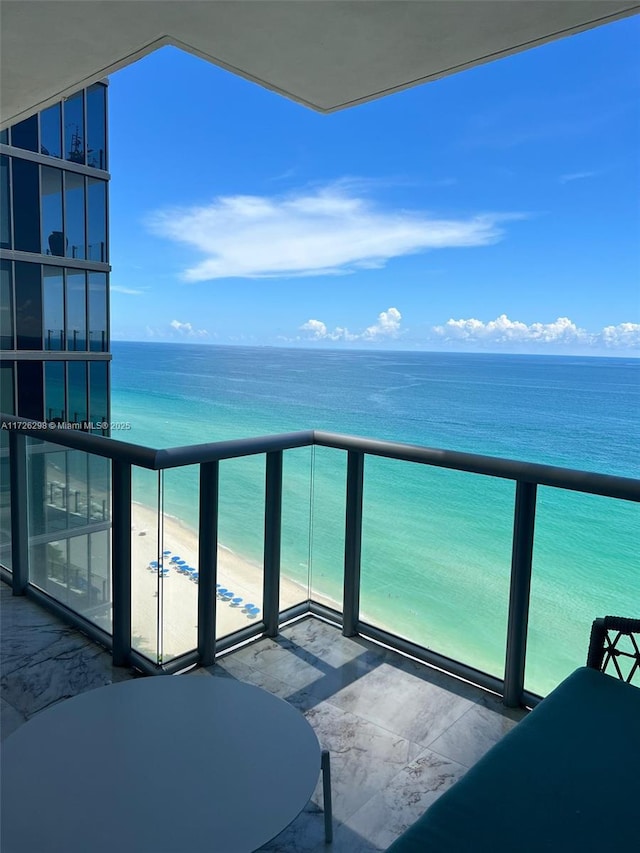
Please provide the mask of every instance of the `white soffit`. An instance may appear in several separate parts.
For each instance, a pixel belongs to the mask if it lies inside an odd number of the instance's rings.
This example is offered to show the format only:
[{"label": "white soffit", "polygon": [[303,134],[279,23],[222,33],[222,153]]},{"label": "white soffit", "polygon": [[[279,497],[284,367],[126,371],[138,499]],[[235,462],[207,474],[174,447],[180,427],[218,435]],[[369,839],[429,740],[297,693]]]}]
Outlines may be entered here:
[{"label": "white soffit", "polygon": [[1,0],[0,7],[0,121],[3,127],[25,118],[53,102],[169,43],[321,112],[331,112],[575,33],[640,11],[640,3],[621,0]]}]

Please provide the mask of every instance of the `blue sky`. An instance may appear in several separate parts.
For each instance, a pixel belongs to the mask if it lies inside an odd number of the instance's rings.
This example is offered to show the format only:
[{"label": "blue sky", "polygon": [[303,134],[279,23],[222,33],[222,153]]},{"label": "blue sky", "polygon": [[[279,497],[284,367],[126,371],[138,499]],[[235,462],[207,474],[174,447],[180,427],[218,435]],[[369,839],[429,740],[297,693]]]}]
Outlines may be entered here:
[{"label": "blue sky", "polygon": [[176,49],[165,48],[110,77],[110,218],[112,278],[111,326],[113,339],[204,342],[227,344],[622,355],[640,354],[640,146],[638,49],[640,17],[636,16],[335,114],[319,114]]}]

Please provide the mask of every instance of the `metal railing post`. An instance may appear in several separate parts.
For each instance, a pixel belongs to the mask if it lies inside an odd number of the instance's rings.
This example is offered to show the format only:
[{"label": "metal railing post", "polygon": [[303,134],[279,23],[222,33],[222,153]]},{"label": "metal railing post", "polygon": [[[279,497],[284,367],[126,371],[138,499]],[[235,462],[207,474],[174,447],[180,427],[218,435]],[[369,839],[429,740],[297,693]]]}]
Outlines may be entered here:
[{"label": "metal railing post", "polygon": [[126,666],[130,665],[131,645],[132,608],[131,577],[131,524],[132,468],[130,464],[113,460],[112,467],[112,554],[113,626],[113,666]]},{"label": "metal railing post", "polygon": [[199,529],[198,578],[198,651],[201,666],[209,666],[215,663],[216,624],[216,597],[218,533],[219,462],[208,462],[200,465]]},{"label": "metal railing post", "polygon": [[364,467],[364,452],[348,451],[346,494],[344,571],[343,608],[343,636],[356,636],[359,618],[361,558],[362,523]]},{"label": "metal railing post", "polygon": [[23,595],[29,583],[28,497],[26,437],[16,430],[10,430],[9,436],[10,489],[11,531],[12,583],[13,596]]},{"label": "metal railing post", "polygon": [[263,604],[265,631],[267,636],[274,637],[278,635],[279,622],[281,538],[283,451],[267,452],[266,458],[265,501],[264,569]]},{"label": "metal railing post", "polygon": [[527,637],[535,519],[537,484],[518,480],[516,488],[510,588],[507,634],[503,704],[508,707],[517,707],[521,704],[524,688]]}]

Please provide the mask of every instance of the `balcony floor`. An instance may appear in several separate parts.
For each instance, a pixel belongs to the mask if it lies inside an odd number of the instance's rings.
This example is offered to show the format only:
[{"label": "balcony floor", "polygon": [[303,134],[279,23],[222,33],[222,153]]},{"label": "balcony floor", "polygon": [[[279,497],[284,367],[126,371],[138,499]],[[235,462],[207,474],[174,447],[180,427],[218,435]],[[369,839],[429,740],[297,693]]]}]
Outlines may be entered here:
[{"label": "balcony floor", "polygon": [[[385,848],[519,720],[525,712],[504,709],[496,697],[361,638],[346,638],[333,626],[311,616],[284,628],[276,640],[262,639],[224,656],[214,667],[195,669],[188,677],[232,677],[261,687],[292,703],[308,718],[323,746],[331,751],[334,824],[334,842],[331,848],[324,844],[321,784],[307,808],[284,832],[261,849],[273,853],[306,853],[333,849],[334,853],[371,853]],[[27,599],[12,597],[10,587],[0,582],[2,722],[3,739],[34,714],[56,702],[95,687],[132,677],[133,673],[111,667],[110,655]]]}]

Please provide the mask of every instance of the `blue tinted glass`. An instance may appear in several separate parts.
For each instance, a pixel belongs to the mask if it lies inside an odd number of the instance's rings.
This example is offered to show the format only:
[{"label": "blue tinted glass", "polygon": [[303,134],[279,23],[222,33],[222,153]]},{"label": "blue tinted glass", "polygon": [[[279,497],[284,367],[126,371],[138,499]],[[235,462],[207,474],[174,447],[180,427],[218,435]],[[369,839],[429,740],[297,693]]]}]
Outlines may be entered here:
[{"label": "blue tinted glass", "polygon": [[45,417],[47,421],[54,421],[61,422],[65,420],[65,377],[64,362],[60,361],[50,361],[45,363]]},{"label": "blue tinted glass", "polygon": [[[94,362],[89,363],[90,393],[89,420],[95,424],[108,422],[107,368],[107,362]],[[99,431],[97,427],[95,431]]]},{"label": "blue tinted glass", "polygon": [[0,132],[0,144],[9,144],[8,129],[5,129],[1,131]]},{"label": "blue tinted glass", "polygon": [[88,273],[89,315],[89,350],[95,352],[106,352],[108,348],[107,321],[107,275],[103,273]]},{"label": "blue tinted glass", "polygon": [[61,130],[61,104],[56,104],[40,113],[40,153],[54,157],[62,157]]},{"label": "blue tinted glass", "polygon": [[65,159],[78,163],[84,164],[85,160],[84,117],[83,92],[79,92],[64,102],[64,151]]},{"label": "blue tinted glass", "polygon": [[106,182],[98,179],[89,178],[87,184],[88,228],[88,258],[93,261],[106,262]]},{"label": "blue tinted glass", "polygon": [[17,349],[26,350],[42,350],[42,313],[41,290],[41,265],[25,262],[15,262],[14,268],[15,282]]},{"label": "blue tinted glass", "polygon": [[42,254],[65,256],[62,213],[62,170],[43,166],[41,170],[41,180]]},{"label": "blue tinted glass", "polygon": [[[14,414],[14,398],[13,394],[14,384],[14,362],[2,362],[0,365],[0,411],[7,414]],[[3,434],[6,434],[3,429]],[[8,480],[4,481],[8,483]]]},{"label": "blue tinted glass", "polygon": [[39,361],[24,361],[17,363],[18,415],[25,418],[39,421],[43,419],[43,363]]},{"label": "blue tinted glass", "polygon": [[86,362],[67,362],[68,376],[68,409],[69,421],[76,422],[87,421],[87,366]]},{"label": "blue tinted glass", "polygon": [[65,349],[64,318],[64,304],[63,273],[60,267],[44,266],[43,270],[44,344],[44,350],[59,351]]},{"label": "blue tinted glass", "polygon": [[37,115],[36,115],[17,124],[12,126],[11,131],[11,144],[16,147],[36,152],[38,151],[38,122]]},{"label": "blue tinted glass", "polygon": [[71,172],[65,172],[65,213],[66,227],[65,231],[66,243],[66,256],[77,259],[82,259],[86,258],[85,249],[85,193],[84,176]]},{"label": "blue tinted glass", "polygon": [[10,164],[9,157],[2,155],[0,158],[0,248],[11,248],[10,187]]},{"label": "blue tinted glass", "polygon": [[101,84],[94,84],[87,89],[87,165],[104,170],[107,166],[106,161],[106,87]]},{"label": "blue tinted glass", "polygon": [[41,248],[40,237],[39,180],[39,169],[38,164],[17,158],[13,158],[12,173],[13,220],[14,224],[14,250],[39,253]]},{"label": "blue tinted glass", "polygon": [[66,311],[67,349],[71,351],[79,351],[86,350],[86,281],[85,272],[68,270],[66,277]]},{"label": "blue tinted glass", "polygon": [[0,262],[0,349],[14,349],[13,332],[13,303],[11,273],[12,273],[11,262],[4,260]]}]

